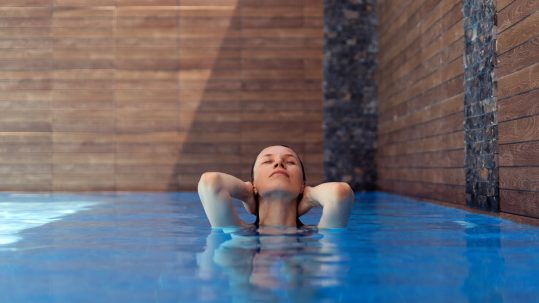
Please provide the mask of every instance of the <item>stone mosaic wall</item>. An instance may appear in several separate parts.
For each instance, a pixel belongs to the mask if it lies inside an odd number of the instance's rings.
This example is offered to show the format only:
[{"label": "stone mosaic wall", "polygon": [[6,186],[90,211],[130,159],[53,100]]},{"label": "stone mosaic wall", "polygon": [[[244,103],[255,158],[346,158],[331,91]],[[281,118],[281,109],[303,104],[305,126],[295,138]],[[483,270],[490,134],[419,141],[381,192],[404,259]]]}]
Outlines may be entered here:
[{"label": "stone mosaic wall", "polygon": [[499,200],[497,156],[497,141],[498,131],[497,127],[495,85],[493,79],[493,72],[495,64],[495,8],[493,0],[465,0],[463,6],[465,41],[464,75],[465,153],[466,197],[466,204],[471,207],[494,211],[499,211]]},{"label": "stone mosaic wall", "polygon": [[377,89],[375,81],[376,55],[378,49],[376,31],[377,20],[375,11],[376,0],[355,1],[325,0],[324,5],[324,118],[324,173],[327,181],[344,181],[349,183],[355,191],[373,190],[376,182],[376,173],[374,159],[376,147],[377,112]]}]

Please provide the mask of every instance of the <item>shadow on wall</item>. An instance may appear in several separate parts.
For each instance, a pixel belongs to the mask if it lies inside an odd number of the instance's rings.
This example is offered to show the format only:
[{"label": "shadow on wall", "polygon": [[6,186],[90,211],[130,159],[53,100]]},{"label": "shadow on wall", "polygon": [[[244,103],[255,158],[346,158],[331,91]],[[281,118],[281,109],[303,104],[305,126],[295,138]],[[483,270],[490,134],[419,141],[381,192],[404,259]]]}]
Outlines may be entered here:
[{"label": "shadow on wall", "polygon": [[198,6],[193,10],[180,10],[179,25],[179,81],[180,143],[176,161],[167,187],[169,191],[194,190],[201,174],[206,171],[220,171],[234,175],[244,180],[249,180],[251,165],[259,151],[266,146],[277,144],[285,144],[296,150],[305,163],[308,182],[312,184],[320,183],[323,179],[322,162],[322,100],[321,83],[322,27],[321,1],[294,2],[288,1],[263,2],[257,1],[229,1],[215,6]]}]

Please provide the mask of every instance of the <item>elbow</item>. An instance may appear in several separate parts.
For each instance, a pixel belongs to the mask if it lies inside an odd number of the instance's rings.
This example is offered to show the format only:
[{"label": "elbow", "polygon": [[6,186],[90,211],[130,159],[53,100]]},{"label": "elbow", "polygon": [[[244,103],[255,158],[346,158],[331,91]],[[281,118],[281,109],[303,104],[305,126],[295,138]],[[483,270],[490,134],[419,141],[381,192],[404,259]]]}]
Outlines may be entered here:
[{"label": "elbow", "polygon": [[204,185],[208,184],[212,184],[216,182],[218,179],[218,177],[219,173],[215,172],[204,172],[201,176],[199,182],[199,184],[204,184]]},{"label": "elbow", "polygon": [[221,178],[218,172],[206,172],[202,174],[198,183],[198,189],[199,193],[206,193],[211,192],[216,193],[220,191]]},{"label": "elbow", "polygon": [[335,196],[336,198],[335,202],[335,206],[342,211],[346,213],[347,218],[350,213],[354,203],[355,198],[354,193],[349,184],[343,182],[339,182],[336,188]]},{"label": "elbow", "polygon": [[336,196],[339,201],[347,201],[351,203],[353,202],[354,198],[354,193],[349,184],[345,182],[338,182],[336,188]]},{"label": "elbow", "polygon": [[354,193],[349,184],[344,182],[339,182],[336,195],[337,197],[336,208],[337,206],[338,211],[337,211],[339,219],[335,223],[335,228],[344,228],[347,226],[348,222],[354,203],[355,198]]}]

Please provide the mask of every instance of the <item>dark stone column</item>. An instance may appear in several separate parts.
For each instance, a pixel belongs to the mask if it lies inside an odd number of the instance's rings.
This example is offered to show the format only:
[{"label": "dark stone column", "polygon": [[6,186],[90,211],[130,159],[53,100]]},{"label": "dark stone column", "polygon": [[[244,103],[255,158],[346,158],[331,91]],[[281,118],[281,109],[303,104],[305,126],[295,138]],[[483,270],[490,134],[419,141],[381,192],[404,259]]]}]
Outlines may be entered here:
[{"label": "dark stone column", "polygon": [[468,206],[485,210],[499,211],[499,201],[497,153],[497,127],[495,85],[493,78],[495,59],[495,6],[492,0],[464,0],[463,6],[465,45],[464,72],[465,156],[466,190],[466,202]]},{"label": "dark stone column", "polygon": [[355,191],[373,190],[376,182],[376,173],[374,159],[376,147],[377,113],[377,89],[374,77],[376,65],[377,43],[376,29],[377,19],[375,10],[376,0],[324,0],[324,166],[326,181],[344,181],[349,183]]}]

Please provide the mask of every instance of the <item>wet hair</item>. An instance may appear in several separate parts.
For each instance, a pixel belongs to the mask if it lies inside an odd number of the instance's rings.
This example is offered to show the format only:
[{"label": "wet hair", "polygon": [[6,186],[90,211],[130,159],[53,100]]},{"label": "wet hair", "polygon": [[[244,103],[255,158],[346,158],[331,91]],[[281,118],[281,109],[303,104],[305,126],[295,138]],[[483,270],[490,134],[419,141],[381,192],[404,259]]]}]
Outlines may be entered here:
[{"label": "wet hair", "polygon": [[[256,215],[256,220],[254,224],[258,229],[260,220],[259,213],[259,196],[258,192],[255,196],[256,207],[255,211]],[[306,176],[303,163],[297,153],[296,154],[299,161],[302,172],[302,177],[304,185],[306,182]],[[251,168],[251,183],[254,184],[254,170],[257,158],[255,158]],[[304,225],[299,218],[297,215],[296,220],[296,224],[297,228],[304,226]],[[303,197],[303,192],[302,194],[301,192],[296,201],[296,207],[302,199]],[[280,146],[288,148],[292,150],[293,150],[291,147],[284,145],[279,144],[275,146]]]}]

